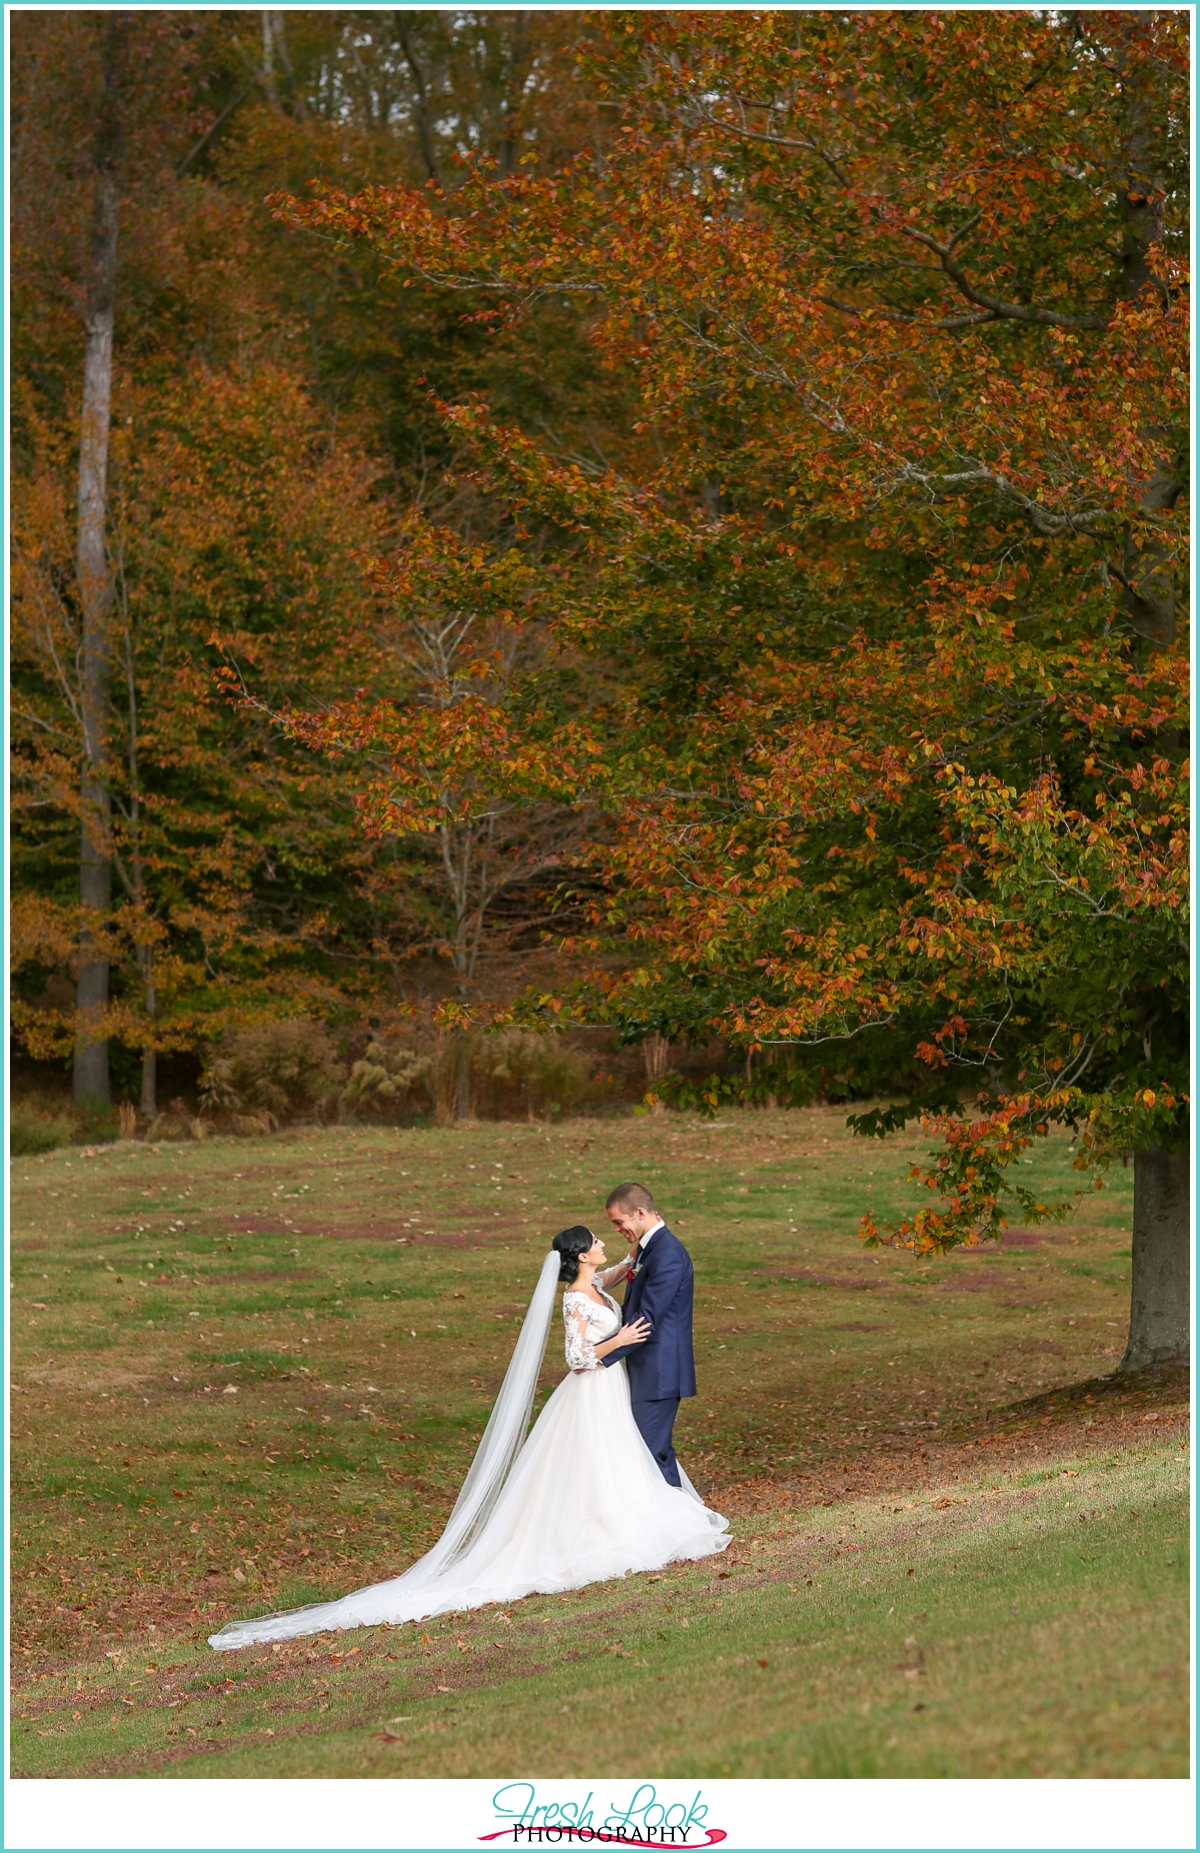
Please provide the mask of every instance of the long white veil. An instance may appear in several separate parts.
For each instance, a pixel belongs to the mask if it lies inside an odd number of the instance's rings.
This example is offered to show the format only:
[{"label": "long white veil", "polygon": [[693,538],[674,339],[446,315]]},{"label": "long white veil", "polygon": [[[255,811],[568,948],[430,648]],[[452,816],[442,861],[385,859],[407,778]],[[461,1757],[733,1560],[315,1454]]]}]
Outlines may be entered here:
[{"label": "long white veil", "polygon": [[539,1280],[526,1313],[513,1354],[482,1437],[442,1536],[421,1563],[440,1569],[449,1565],[465,1550],[489,1516],[516,1459],[527,1432],[558,1283],[561,1257],[552,1249],[544,1259]]},{"label": "long white veil", "polygon": [[399,1577],[328,1603],[228,1624],[208,1639],[213,1648],[228,1649],[322,1631],[418,1617],[431,1611],[429,1597],[440,1576],[464,1553],[485,1524],[516,1461],[527,1432],[559,1278],[560,1256],[553,1250],[546,1255],[513,1354],[483,1434],[445,1528],[436,1545]]}]

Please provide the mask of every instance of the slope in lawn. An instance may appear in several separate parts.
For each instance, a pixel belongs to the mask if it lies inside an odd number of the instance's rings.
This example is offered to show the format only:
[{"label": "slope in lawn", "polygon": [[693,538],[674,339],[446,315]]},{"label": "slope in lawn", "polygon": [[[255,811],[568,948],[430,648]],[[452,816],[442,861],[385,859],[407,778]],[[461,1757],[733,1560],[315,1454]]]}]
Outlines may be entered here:
[{"label": "slope in lawn", "polygon": [[[896,1547],[890,1508],[979,1478],[972,1438],[999,1436],[1010,1474],[1062,1453],[1140,1460],[1141,1417],[1179,1410],[1176,1384],[1094,1385],[1120,1358],[1128,1300],[1128,1177],[1062,1231],[1017,1233],[1001,1250],[936,1263],[862,1251],[852,1234],[862,1208],[903,1208],[913,1141],[872,1147],[849,1139],[840,1113],[744,1113],[710,1124],[671,1116],[535,1126],[305,1132],[263,1141],[60,1152],[14,1165],[14,1633],[20,1767],[32,1774],[127,1773],[229,1732],[221,1764],[246,1756],[265,1774],[308,1755],[337,1773],[341,1722],[382,1727],[409,1708],[398,1668],[423,1646],[403,1636],[346,1641],[238,1675],[199,1644],[225,1618],[331,1595],[398,1572],[437,1535],[484,1422],[550,1234],[578,1218],[603,1229],[602,1196],[621,1176],[643,1176],[696,1259],[699,1397],[683,1407],[676,1440],[694,1478],[745,1541],[826,1524],[830,1500],[877,1514],[880,1565]],[[535,1666],[517,1653],[537,1604],[463,1624],[465,1653],[443,1626],[422,1630],[456,1666],[495,1667],[496,1719],[479,1714],[477,1739],[427,1712],[405,1746],[355,1738],[348,1755],[379,1758],[379,1773],[443,1773],[442,1753],[508,1765],[502,1728],[553,1669],[564,1756],[570,1741],[575,1620],[611,1650],[588,1674],[616,1672],[627,1602],[600,1590],[571,1599],[572,1631],[550,1627]],[[744,1730],[729,1695],[718,1745],[693,1709],[679,1726],[663,1703],[661,1756],[673,1767],[765,1774],[828,1764],[820,1716],[797,1737],[757,1712]],[[1144,1565],[1105,1542],[1098,1573],[1116,1575],[1149,1644],[1178,1623],[1163,1586],[1130,1580]],[[822,1641],[749,1654],[751,1706],[831,1635]],[[677,1643],[704,1637],[706,1665],[733,1617],[703,1601]],[[1134,1707],[1150,1721],[1128,1750],[1149,1770],[1166,1740],[1145,1694]],[[622,1644],[619,1683],[658,1675],[644,1645]],[[1092,1654],[1100,1684],[1125,1662],[1116,1623]],[[1071,1176],[1062,1140],[1038,1155],[1048,1192]],[[288,1725],[250,1723],[288,1685]],[[556,1333],[547,1351],[543,1395],[563,1373]],[[862,1740],[885,1762],[900,1755],[873,1727]],[[1147,1676],[1183,1658],[1148,1645]],[[1114,1584],[1104,1599],[1114,1617],[1126,1602]],[[667,1579],[698,1592],[700,1571]],[[235,1726],[226,1693],[246,1695]],[[1080,1737],[1062,1755],[1092,1756]]]}]

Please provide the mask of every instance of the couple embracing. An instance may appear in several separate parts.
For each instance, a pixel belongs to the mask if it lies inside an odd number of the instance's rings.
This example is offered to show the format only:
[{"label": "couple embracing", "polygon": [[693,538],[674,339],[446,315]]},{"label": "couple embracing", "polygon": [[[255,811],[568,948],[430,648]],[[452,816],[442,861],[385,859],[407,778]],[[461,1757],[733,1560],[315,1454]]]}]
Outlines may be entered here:
[{"label": "couple embracing", "polygon": [[[681,1398],[696,1394],[692,1333],[693,1268],[686,1250],[657,1214],[649,1190],[630,1182],[612,1191],[605,1206],[613,1228],[629,1245],[628,1255],[609,1267],[603,1242],[582,1224],[555,1236],[488,1423],[442,1536],[432,1550],[400,1576],[316,1606],[229,1624],[209,1640],[223,1650],[323,1631],[400,1622],[568,1589],[722,1551],[730,1541],[726,1520],[706,1508],[675,1457],[671,1434]],[[527,1434],[549,1323],[560,1284],[568,1371]],[[623,1310],[609,1290],[627,1279]]]}]

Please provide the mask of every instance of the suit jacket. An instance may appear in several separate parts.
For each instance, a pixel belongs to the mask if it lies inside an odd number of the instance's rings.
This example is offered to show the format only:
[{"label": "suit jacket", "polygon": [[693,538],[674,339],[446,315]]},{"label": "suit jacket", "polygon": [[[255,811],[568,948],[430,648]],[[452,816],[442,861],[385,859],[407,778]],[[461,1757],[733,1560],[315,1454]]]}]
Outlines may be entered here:
[{"label": "suit jacket", "polygon": [[692,1337],[694,1270],[686,1248],[665,1225],[655,1231],[642,1253],[637,1273],[627,1282],[622,1321],[630,1325],[640,1316],[650,1320],[650,1336],[643,1344],[622,1347],[607,1354],[602,1361],[606,1367],[622,1357],[627,1361],[632,1401],[663,1400],[696,1395],[696,1384]]}]

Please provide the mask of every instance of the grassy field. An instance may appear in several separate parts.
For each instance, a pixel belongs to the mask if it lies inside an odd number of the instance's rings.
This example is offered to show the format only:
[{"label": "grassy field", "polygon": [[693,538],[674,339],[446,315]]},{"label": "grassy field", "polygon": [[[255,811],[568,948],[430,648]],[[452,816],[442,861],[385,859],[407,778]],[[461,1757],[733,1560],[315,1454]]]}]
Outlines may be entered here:
[{"label": "grassy field", "polygon": [[[1001,1250],[935,1262],[861,1250],[853,1231],[864,1206],[885,1214],[907,1205],[913,1141],[853,1142],[838,1112],[732,1114],[713,1124],[672,1116],[434,1129],[305,1131],[266,1140],[77,1148],[13,1164],[13,1774],[32,1776],[416,1776],[524,1773],[535,1740],[540,1774],[572,1773],[581,1718],[609,1763],[670,1775],[1183,1775],[1187,1767],[1187,1393],[1175,1376],[1104,1385],[1124,1346],[1131,1174],[1118,1172],[1066,1228],[1012,1238]],[[698,1397],[684,1406],[675,1439],[694,1480],[733,1519],[737,1544],[720,1562],[434,1623],[214,1656],[203,1640],[225,1618],[328,1596],[398,1572],[437,1535],[484,1421],[550,1233],[577,1218],[601,1226],[603,1194],[628,1174],[647,1180],[696,1261]],[[1061,1141],[1039,1154],[1033,1174],[1047,1192],[1071,1183],[1069,1154]],[[546,1394],[563,1372],[555,1335],[543,1373]]]}]

